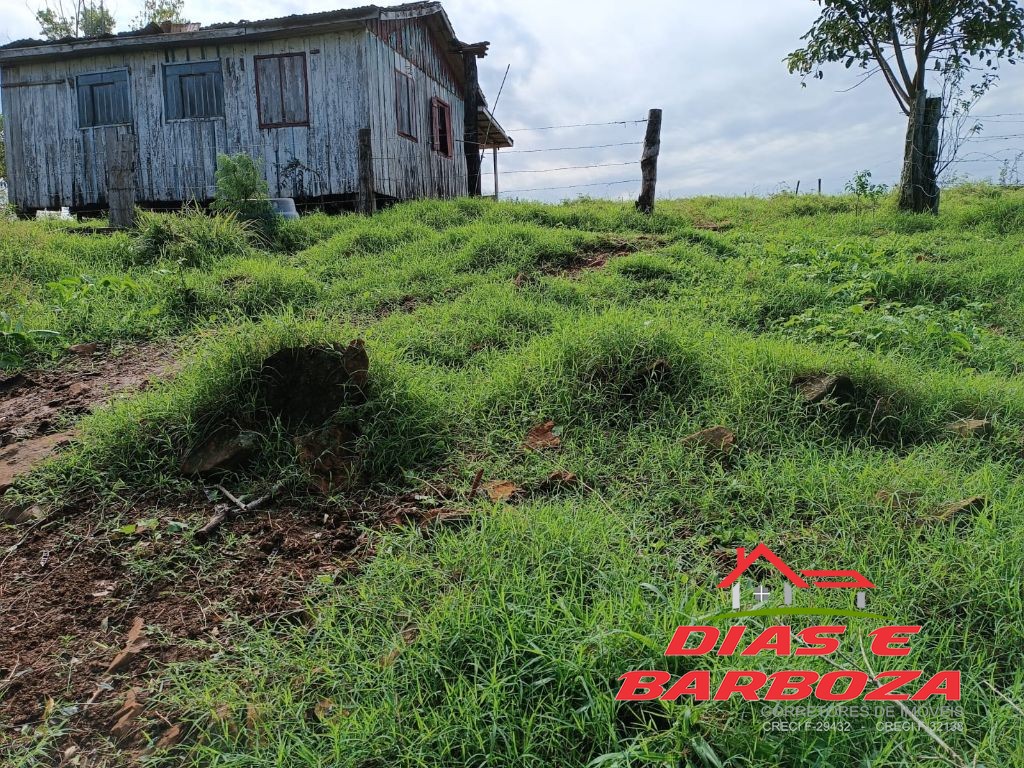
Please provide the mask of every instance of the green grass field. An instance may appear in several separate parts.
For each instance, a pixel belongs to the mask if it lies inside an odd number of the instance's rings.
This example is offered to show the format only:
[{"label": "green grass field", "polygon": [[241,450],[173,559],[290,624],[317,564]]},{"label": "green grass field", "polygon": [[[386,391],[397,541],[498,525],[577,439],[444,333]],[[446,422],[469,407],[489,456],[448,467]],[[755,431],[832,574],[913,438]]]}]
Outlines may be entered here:
[{"label": "green grass field", "polygon": [[[445,507],[470,512],[463,526],[374,526],[359,566],[310,580],[305,621],[230,620],[217,652],[151,671],[149,701],[185,733],[172,752],[144,758],[170,766],[786,766],[1024,765],[1024,480],[1024,192],[977,185],[946,191],[940,217],[913,217],[847,197],[703,198],[663,202],[649,219],[623,204],[583,200],[556,206],[472,200],[402,204],[371,219],[314,215],[287,226],[268,247],[232,222],[199,216],[146,218],[139,234],[87,235],[83,225],[25,222],[0,223],[0,353],[10,370],[60,366],[70,343],[164,340],[181,348],[182,367],[173,379],[84,418],[77,444],[18,483],[10,494],[89,516],[98,535],[111,534],[147,504],[169,504],[197,488],[176,471],[181,450],[218,419],[241,417],[252,402],[251,368],[282,346],[363,338],[370,358],[370,400],[357,408],[368,495],[392,497],[450,487]],[[867,609],[924,628],[907,659],[863,659],[856,641],[879,623],[851,618],[844,667],[963,671],[961,711],[928,720],[930,733],[900,718],[867,716],[838,729],[816,729],[820,716],[794,716],[792,731],[771,730],[770,704],[740,701],[621,704],[613,700],[619,675],[633,669],[710,669],[716,681],[729,669],[833,669],[821,659],[662,656],[674,629],[728,609],[728,595],[714,587],[733,564],[735,548],[763,543],[804,568],[857,568],[876,584]],[[70,726],[58,700],[44,721],[6,733],[13,765],[57,764]],[[185,530],[169,558],[130,557],[133,580],[190,579],[217,550],[193,542]],[[287,440],[271,427],[257,464],[229,481],[247,492],[297,474]],[[808,407],[791,385],[793,377],[821,372],[849,375],[853,393],[830,407]],[[717,424],[735,433],[736,449],[721,458],[683,438]],[[504,503],[467,495],[479,470],[485,480],[510,480],[525,491]],[[563,443],[558,451],[524,451],[527,430],[552,419]],[[989,433],[963,438],[944,427],[962,418],[988,419]],[[850,596],[830,589],[815,604],[848,609]],[[559,469],[579,476],[573,488],[544,484]],[[944,505],[975,496],[985,500],[952,514]],[[298,480],[288,486],[288,504],[306,503]],[[197,508],[183,527],[197,528],[210,511]],[[753,630],[775,622],[753,616],[744,622]],[[793,626],[830,622],[801,616]],[[4,547],[21,536],[8,527]]]}]

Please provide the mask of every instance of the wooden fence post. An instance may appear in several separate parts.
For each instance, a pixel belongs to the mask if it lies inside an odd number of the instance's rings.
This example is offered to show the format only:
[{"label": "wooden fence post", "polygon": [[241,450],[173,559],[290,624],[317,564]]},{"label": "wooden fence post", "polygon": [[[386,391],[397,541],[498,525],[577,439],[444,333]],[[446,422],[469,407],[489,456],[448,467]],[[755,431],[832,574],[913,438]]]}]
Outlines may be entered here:
[{"label": "wooden fence post", "polygon": [[795,195],[799,195],[800,192],[801,180],[798,180],[796,185],[795,194]]},{"label": "wooden fence post", "polygon": [[131,228],[135,221],[135,180],[136,158],[136,138],[131,135],[117,136],[108,146],[107,155],[107,194],[109,210],[109,223],[111,227],[122,229]]},{"label": "wooden fence post", "polygon": [[494,195],[495,202],[499,199],[499,185],[498,162],[498,150],[496,146],[492,150],[493,167]]},{"label": "wooden fence post", "polygon": [[373,215],[376,210],[375,187],[372,152],[372,142],[371,129],[366,128],[358,130],[358,172],[357,211],[365,215]]},{"label": "wooden fence post", "polygon": [[654,212],[657,176],[657,165],[660,148],[660,138],[662,119],[662,109],[650,109],[641,162],[642,178],[642,186],[640,196],[636,203],[636,209],[643,213],[650,214]]},{"label": "wooden fence post", "polygon": [[817,187],[819,197],[822,193],[822,180],[820,177],[818,180],[818,187]]},{"label": "wooden fence post", "polygon": [[479,96],[478,67],[477,59],[482,43],[470,46],[464,46],[462,53],[464,65],[465,96],[464,103],[464,152],[467,168],[468,192],[469,196],[481,196],[481,150],[478,126]]}]

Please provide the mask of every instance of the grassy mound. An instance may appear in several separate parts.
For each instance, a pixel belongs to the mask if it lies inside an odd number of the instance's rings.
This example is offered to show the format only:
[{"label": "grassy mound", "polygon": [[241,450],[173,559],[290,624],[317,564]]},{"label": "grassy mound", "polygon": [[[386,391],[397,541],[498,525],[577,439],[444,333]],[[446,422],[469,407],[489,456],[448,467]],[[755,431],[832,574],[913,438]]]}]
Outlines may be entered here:
[{"label": "grassy mound", "polygon": [[[368,489],[393,496],[440,487],[469,520],[463,527],[400,526],[367,532],[374,555],[354,571],[312,581],[304,622],[238,623],[211,659],[172,666],[152,682],[155,698],[186,732],[166,764],[195,766],[820,765],[1024,764],[1019,705],[1024,700],[1022,587],[1024,390],[1017,375],[1024,356],[1024,193],[974,186],[948,192],[939,218],[915,218],[846,198],[700,199],[665,202],[651,219],[618,204],[584,201],[557,206],[466,200],[404,204],[372,218],[314,216],[286,225],[274,251],[239,241],[225,222],[209,222],[210,246],[199,261],[178,258],[164,245],[143,261],[131,241],[24,222],[1,224],[0,271],[13,277],[0,290],[9,318],[59,334],[18,342],[22,368],[59,357],[67,343],[175,338],[190,351],[178,378],[85,419],[78,447],[20,483],[17,492],[50,500],[174,497],[191,486],[174,470],[181,450],[212,418],[233,419],[251,401],[251,367],[281,347],[364,338],[371,363],[369,400],[359,408]],[[809,714],[788,731],[772,730],[768,706],[740,701],[621,704],[614,701],[618,675],[630,669],[712,669],[832,669],[816,659],[709,657],[667,660],[662,656],[673,629],[727,609],[729,600],[714,586],[732,566],[735,549],[763,542],[803,567],[856,567],[876,583],[869,610],[925,627],[909,658],[890,661],[890,668],[964,671],[961,709],[933,722],[934,734],[871,714],[842,729],[818,730]],[[270,431],[260,463],[231,478],[235,486],[252,487],[295,470],[284,439]],[[849,377],[843,396],[809,404],[792,382],[822,372]],[[736,447],[725,457],[697,449],[687,436],[718,424],[733,433]],[[507,502],[466,497],[478,473],[522,489]],[[552,419],[562,445],[556,452],[523,449],[529,428]],[[191,232],[204,223],[153,216],[151,232]],[[947,426],[965,417],[989,421],[986,433],[963,437]],[[571,471],[580,482],[554,489],[544,478]],[[43,729],[28,730],[29,750],[49,743]],[[874,627],[863,619],[850,623],[855,637]],[[947,505],[977,495],[982,501],[958,509]],[[844,608],[843,594],[817,599]],[[751,630],[773,621],[753,616]]]}]

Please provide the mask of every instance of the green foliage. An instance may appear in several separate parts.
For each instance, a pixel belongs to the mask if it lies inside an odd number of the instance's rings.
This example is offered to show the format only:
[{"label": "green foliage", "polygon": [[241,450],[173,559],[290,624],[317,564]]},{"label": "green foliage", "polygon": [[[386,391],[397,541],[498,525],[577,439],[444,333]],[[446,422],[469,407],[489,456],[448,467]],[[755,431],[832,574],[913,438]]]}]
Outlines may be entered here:
[{"label": "green foliage", "polygon": [[39,340],[59,337],[59,333],[49,330],[26,328],[23,322],[19,320],[14,320],[5,312],[0,312],[0,369],[12,369],[21,367],[25,361],[25,355],[36,348],[36,344]]},{"label": "green foliage", "polygon": [[[99,497],[129,512],[103,516],[94,538],[108,534],[140,591],[218,577],[230,547],[267,528],[240,517],[220,546],[198,546],[187,536],[211,515],[178,473],[181,451],[217,423],[248,418],[257,404],[254,370],[281,347],[365,339],[371,364],[368,402],[357,407],[368,489],[315,503],[290,484],[275,510],[342,511],[373,554],[354,568],[311,574],[303,621],[224,621],[214,655],[188,654],[151,683],[152,703],[190,733],[172,755],[147,758],[168,765],[371,766],[588,765],[912,766],[950,756],[926,734],[871,715],[829,733],[814,732],[815,717],[794,715],[790,731],[772,731],[770,713],[746,701],[628,705],[613,700],[617,677],[629,669],[662,668],[671,631],[728,605],[715,586],[736,547],[769,541],[789,563],[857,568],[877,583],[869,608],[925,628],[901,668],[964,670],[964,712],[941,721],[943,739],[965,764],[1019,765],[1024,748],[1015,702],[1024,696],[1015,650],[1024,646],[1019,574],[1024,552],[1020,435],[1024,427],[1024,192],[977,184],[948,190],[940,217],[906,216],[882,204],[865,215],[856,195],[662,201],[655,217],[636,216],[631,206],[593,200],[553,206],[473,200],[423,201],[395,206],[371,218],[312,216],[282,226],[287,236],[238,248],[201,233],[221,223],[200,213],[144,219],[140,234],[100,237],[36,222],[0,222],[0,305],[25,328],[52,328],[62,339],[173,339],[189,349],[174,380],[116,402],[82,420],[76,446],[18,485],[18,492],[58,502]],[[269,424],[255,465],[231,476],[225,486],[254,498],[272,480],[297,478],[293,445]],[[446,488],[445,508],[467,513],[464,526],[378,525],[377,502],[385,512]],[[822,371],[849,374],[855,385],[850,402],[808,409],[791,387],[793,376]],[[467,493],[478,470],[486,480],[508,479],[525,489],[520,499],[499,506]],[[793,658],[701,657],[716,680],[730,670],[792,668]],[[726,459],[697,450],[687,436],[715,424],[734,431],[737,449]],[[523,451],[527,429],[553,418],[563,443],[558,452]],[[970,416],[992,420],[991,435],[966,440],[943,429],[949,421]],[[939,505],[974,495],[987,497],[986,508],[942,520]],[[25,753],[59,760],[60,748],[28,733]],[[577,474],[580,486],[552,489],[545,482],[558,468]],[[22,355],[36,365],[57,342],[37,337]],[[814,605],[849,609],[836,589]],[[851,649],[874,624],[851,623]],[[823,660],[803,659],[809,669],[831,671]]]},{"label": "green foliage", "polygon": [[115,20],[105,5],[105,0],[72,0],[67,8],[61,0],[45,0],[44,6],[36,11],[35,17],[45,38],[49,40],[57,40],[70,37],[93,37],[112,34],[115,27]]},{"label": "green foliage", "polygon": [[267,182],[263,178],[255,161],[245,153],[232,156],[218,155],[215,177],[216,193],[213,208],[219,212],[235,214],[241,221],[251,222],[264,237],[271,238],[279,226],[279,219],[269,201]]},{"label": "green foliage", "polygon": [[[802,39],[806,44],[785,58],[789,71],[804,77],[824,78],[823,65],[842,61],[848,69],[855,64],[866,72],[865,79],[880,72],[899,105],[912,122],[907,135],[925,135],[927,119],[948,118],[945,152],[952,157],[963,139],[962,131],[974,132],[977,128],[968,128],[967,113],[997,80],[996,71],[1001,63],[1013,64],[1024,49],[1024,6],[1013,0],[819,0],[820,14]],[[938,193],[933,183],[937,174],[936,157],[924,155],[908,141],[903,167],[914,171],[903,175],[899,208],[920,213],[938,211]],[[927,77],[942,78],[942,99],[940,114],[929,117],[925,102]],[[924,195],[916,194],[916,183],[926,190]]]},{"label": "green foliage", "polygon": [[197,207],[186,207],[181,213],[168,214],[139,212],[136,226],[135,243],[139,263],[150,263],[158,261],[172,261],[184,267],[199,267],[230,256],[241,256],[248,253],[253,239],[253,225],[239,217],[237,213],[229,211],[209,216]]},{"label": "green foliage", "polygon": [[[992,82],[984,77],[1002,62],[1013,64],[1024,48],[1024,9],[1014,0],[935,0],[923,3],[916,0],[866,0],[854,3],[849,0],[820,0],[821,13],[803,38],[805,46],[788,55],[786,62],[790,72],[821,79],[823,64],[843,62],[848,69],[856,64],[860,69],[879,68],[903,108],[908,111],[918,90],[924,87],[924,75],[929,69],[958,77],[969,73],[980,78],[978,85],[987,88]],[[913,60],[904,60],[908,50],[914,55]]]},{"label": "green foliage", "polygon": [[165,22],[184,23],[188,20],[183,16],[184,0],[144,0],[140,13],[132,22],[133,29],[142,29],[150,24],[155,23],[159,24]]},{"label": "green foliage", "polygon": [[857,198],[869,201],[875,203],[887,194],[889,190],[888,186],[884,184],[875,184],[871,182],[872,174],[870,170],[862,170],[846,183],[845,187],[845,191],[856,196]]}]

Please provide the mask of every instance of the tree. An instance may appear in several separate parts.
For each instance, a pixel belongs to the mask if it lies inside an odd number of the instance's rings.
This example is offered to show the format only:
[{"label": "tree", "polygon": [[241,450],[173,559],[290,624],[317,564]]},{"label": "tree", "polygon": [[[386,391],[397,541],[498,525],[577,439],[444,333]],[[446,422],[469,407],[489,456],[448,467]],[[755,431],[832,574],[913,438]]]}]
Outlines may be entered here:
[{"label": "tree", "polygon": [[[939,121],[969,107],[995,83],[998,66],[1004,61],[1013,65],[1024,46],[1024,8],[1015,0],[813,0],[821,6],[821,14],[802,38],[806,45],[785,58],[790,72],[822,80],[822,65],[843,61],[848,69],[855,64],[865,71],[864,80],[880,73],[909,122],[898,204],[902,210],[938,212],[937,168],[940,152],[938,135]],[[942,81],[943,96],[929,99],[927,89],[929,71]],[[971,92],[973,98],[963,99],[964,86]]]},{"label": "tree", "polygon": [[66,5],[64,0],[45,0],[45,4],[34,14],[45,38],[49,40],[55,40],[71,37],[90,37],[111,34],[115,26],[115,20],[104,4],[104,0],[69,0]]},{"label": "tree", "polygon": [[133,20],[132,25],[134,29],[141,29],[152,23],[172,22],[183,23],[187,21],[183,15],[184,0],[144,0],[143,6],[139,15]]}]

